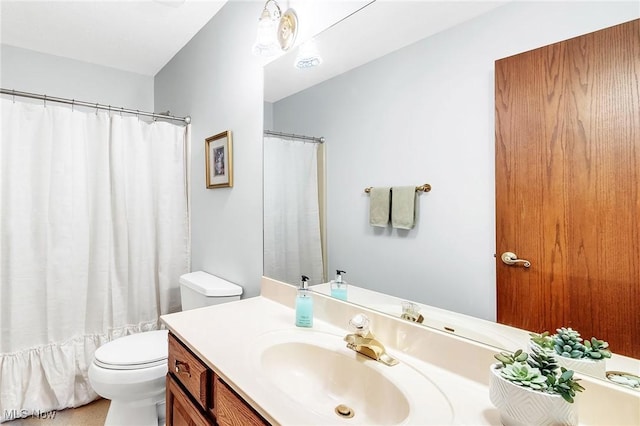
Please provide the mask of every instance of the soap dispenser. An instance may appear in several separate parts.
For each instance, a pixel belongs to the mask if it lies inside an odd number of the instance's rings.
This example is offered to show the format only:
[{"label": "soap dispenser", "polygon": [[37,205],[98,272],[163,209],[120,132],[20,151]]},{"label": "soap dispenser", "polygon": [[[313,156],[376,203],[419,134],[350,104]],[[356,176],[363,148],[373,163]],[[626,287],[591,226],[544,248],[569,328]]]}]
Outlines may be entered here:
[{"label": "soap dispenser", "polygon": [[346,271],[336,270],[336,276],[335,280],[332,280],[330,284],[331,292],[331,296],[335,298],[347,301],[347,283],[342,278],[342,274],[346,274]]},{"label": "soap dispenser", "polygon": [[308,288],[308,283],[309,277],[302,275],[300,286],[298,289],[297,295],[295,303],[296,317],[295,325],[299,327],[313,327],[313,300]]}]

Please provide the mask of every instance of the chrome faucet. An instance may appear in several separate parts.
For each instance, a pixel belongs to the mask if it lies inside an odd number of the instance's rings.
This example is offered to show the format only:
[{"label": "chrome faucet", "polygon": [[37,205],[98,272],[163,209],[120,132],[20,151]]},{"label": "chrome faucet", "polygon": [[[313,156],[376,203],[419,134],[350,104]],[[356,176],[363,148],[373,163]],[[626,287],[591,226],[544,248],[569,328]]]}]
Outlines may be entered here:
[{"label": "chrome faucet", "polygon": [[357,314],[349,322],[350,328],[355,332],[345,336],[344,341],[348,342],[346,347],[359,353],[389,366],[397,365],[399,361],[387,354],[384,345],[376,339],[369,329],[369,321],[366,315],[362,314]]}]

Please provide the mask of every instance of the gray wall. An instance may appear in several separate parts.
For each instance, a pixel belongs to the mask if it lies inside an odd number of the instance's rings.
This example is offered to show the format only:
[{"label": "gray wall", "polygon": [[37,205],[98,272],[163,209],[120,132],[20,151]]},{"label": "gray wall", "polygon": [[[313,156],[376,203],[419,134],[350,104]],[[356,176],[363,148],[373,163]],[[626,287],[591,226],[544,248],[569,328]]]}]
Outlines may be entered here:
[{"label": "gray wall", "polygon": [[[559,5],[546,2],[512,4],[411,47],[404,55],[419,56],[420,67],[399,70],[394,59],[383,59],[375,70],[351,72],[342,84],[342,103],[326,105],[320,99],[302,102],[306,106],[316,104],[316,110],[305,116],[313,122],[307,127],[290,124],[280,130],[323,135],[328,138],[329,186],[339,181],[347,190],[343,196],[329,194],[330,269],[347,268],[350,279],[383,287],[389,284],[408,297],[420,294],[424,301],[489,318],[494,317],[493,216],[493,60],[638,16],[637,4],[570,3]],[[2,45],[1,52],[1,87],[140,109],[170,110],[175,115],[192,115],[192,268],[205,270],[244,286],[246,296],[258,295],[262,264],[262,146],[263,106],[262,62],[251,54],[260,2],[231,1],[154,78]],[[366,186],[418,184],[428,180],[435,189],[419,198],[419,225],[412,232],[373,234],[366,224],[368,200],[361,190]],[[234,133],[234,188],[206,189],[204,181],[204,138],[227,129]],[[401,260],[398,267],[369,275],[372,264]],[[391,97],[408,88],[412,92],[384,102],[375,101],[370,93],[378,90]],[[344,236],[354,229],[359,235],[352,241]],[[354,141],[366,141],[366,149],[354,147]],[[359,122],[358,129],[348,129],[349,122]],[[345,257],[351,252],[357,254],[352,261]],[[405,105],[411,112],[400,112]],[[335,116],[343,122],[332,123]]]},{"label": "gray wall", "polygon": [[[155,77],[155,104],[157,110],[169,109],[177,115],[192,115],[191,147],[192,189],[191,209],[192,229],[192,270],[203,270],[241,285],[245,289],[244,297],[258,295],[262,271],[262,136],[263,92],[262,61],[251,54],[251,47],[255,39],[257,18],[262,6],[256,2],[230,1]],[[232,130],[234,188],[206,189],[204,148],[205,138],[226,130]]]},{"label": "gray wall", "polygon": [[51,55],[6,45],[0,45],[0,84],[2,88],[98,103],[146,111],[153,111],[154,86],[153,77]]},{"label": "gray wall", "polygon": [[[325,137],[327,154],[329,270],[346,269],[348,281],[365,287],[495,321],[494,94],[494,60],[633,19],[640,15],[638,2],[516,2],[500,8],[274,104],[274,121],[276,130]],[[410,231],[373,228],[368,225],[368,197],[362,190],[370,186],[417,185],[429,182],[434,187],[431,193],[419,195],[417,202],[417,226]]]}]

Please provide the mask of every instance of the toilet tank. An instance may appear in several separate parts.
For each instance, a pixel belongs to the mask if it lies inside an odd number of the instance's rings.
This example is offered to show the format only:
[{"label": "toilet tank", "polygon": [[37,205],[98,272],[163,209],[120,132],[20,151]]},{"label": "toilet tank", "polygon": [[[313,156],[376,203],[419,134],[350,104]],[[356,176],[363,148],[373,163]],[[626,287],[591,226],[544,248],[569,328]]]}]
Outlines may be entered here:
[{"label": "toilet tank", "polygon": [[182,311],[238,300],[239,300],[243,291],[242,287],[221,278],[207,273],[203,271],[198,271],[182,275],[179,280],[182,306]]}]

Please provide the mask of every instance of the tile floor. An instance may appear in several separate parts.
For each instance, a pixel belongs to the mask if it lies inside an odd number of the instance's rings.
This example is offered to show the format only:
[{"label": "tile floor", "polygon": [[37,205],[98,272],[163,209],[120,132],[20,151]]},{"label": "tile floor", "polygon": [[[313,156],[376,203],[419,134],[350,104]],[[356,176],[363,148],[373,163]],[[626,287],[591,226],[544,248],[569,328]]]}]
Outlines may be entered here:
[{"label": "tile floor", "polygon": [[81,407],[68,409],[55,412],[54,418],[43,418],[31,417],[22,419],[18,419],[5,423],[8,426],[103,426],[109,406],[109,400],[99,399],[91,403]]}]

